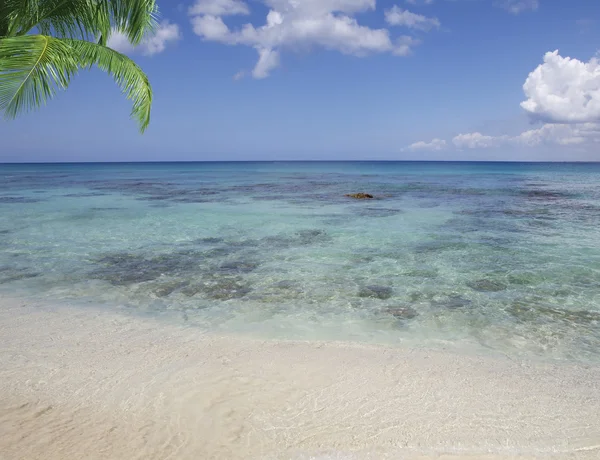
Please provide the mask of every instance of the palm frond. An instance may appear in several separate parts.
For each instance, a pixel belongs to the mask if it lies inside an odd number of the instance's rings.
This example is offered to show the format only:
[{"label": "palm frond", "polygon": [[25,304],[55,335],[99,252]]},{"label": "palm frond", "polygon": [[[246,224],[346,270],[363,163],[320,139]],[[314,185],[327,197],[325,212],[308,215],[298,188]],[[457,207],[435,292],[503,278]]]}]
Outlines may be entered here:
[{"label": "palm frond", "polygon": [[22,112],[40,107],[49,99],[53,97],[57,89],[66,89],[72,76],[80,69],[86,69],[95,65],[112,76],[128,99],[133,101],[131,116],[138,122],[142,133],[149,125],[152,99],[152,90],[146,75],[132,60],[122,54],[101,45],[82,40],[68,39],[61,39],[43,35],[28,35],[0,39],[0,110],[9,118],[13,118]]},{"label": "palm frond", "polygon": [[137,45],[150,33],[154,30],[157,24],[158,10],[155,0],[0,0],[11,17],[10,21],[12,25],[7,35],[24,35],[29,33],[35,26],[42,35],[51,35],[61,38],[86,39],[95,41],[99,39],[103,45],[114,29],[126,35],[133,45]]},{"label": "palm frond", "polygon": [[42,35],[32,35],[0,39],[0,110],[9,118],[15,118],[19,113],[40,107],[49,99],[53,97],[57,88],[62,89],[67,87],[71,78],[77,71],[78,67],[72,47],[67,43],[59,39]]},{"label": "palm frond", "polygon": [[148,78],[138,65],[128,57],[109,48],[98,44],[80,40],[65,39],[71,46],[75,57],[80,67],[85,68],[96,66],[111,75],[129,100],[133,102],[131,117],[138,121],[142,133],[149,125],[152,100],[152,90]]}]

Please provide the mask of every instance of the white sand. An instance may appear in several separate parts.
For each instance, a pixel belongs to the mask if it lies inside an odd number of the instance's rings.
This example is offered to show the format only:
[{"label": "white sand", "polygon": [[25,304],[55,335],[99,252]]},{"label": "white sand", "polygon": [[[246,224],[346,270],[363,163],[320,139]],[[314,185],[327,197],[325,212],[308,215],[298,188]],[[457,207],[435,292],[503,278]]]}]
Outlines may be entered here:
[{"label": "white sand", "polygon": [[595,367],[534,363],[448,353],[345,344],[268,341],[209,336],[193,329],[86,308],[32,306],[4,298],[0,300],[0,459],[10,459],[459,459],[600,459],[600,369]]}]

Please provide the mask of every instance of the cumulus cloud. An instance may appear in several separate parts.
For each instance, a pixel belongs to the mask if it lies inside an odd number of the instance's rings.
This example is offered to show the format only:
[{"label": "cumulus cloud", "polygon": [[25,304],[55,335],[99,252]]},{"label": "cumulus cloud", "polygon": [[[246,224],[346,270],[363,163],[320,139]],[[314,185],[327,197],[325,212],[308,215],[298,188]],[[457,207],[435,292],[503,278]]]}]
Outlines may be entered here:
[{"label": "cumulus cloud", "polygon": [[[451,142],[452,146],[458,149],[486,149],[504,146],[534,147],[541,146],[580,146],[589,148],[593,146],[597,148],[600,143],[600,61],[597,57],[584,62],[572,58],[560,56],[558,51],[545,53],[543,63],[530,73],[522,87],[527,98],[520,106],[536,121],[541,122],[539,127],[528,130],[516,135],[491,136],[476,132],[460,134],[453,138]],[[429,143],[421,141],[408,146],[405,150],[417,150],[434,149],[440,145],[449,145],[445,140],[436,139]]]},{"label": "cumulus cloud", "polygon": [[256,78],[264,78],[279,65],[282,50],[291,50],[307,49],[318,47],[360,57],[375,53],[388,53],[401,56],[408,55],[419,42],[414,38],[407,36],[392,38],[389,31],[383,28],[373,28],[359,24],[354,15],[360,12],[375,9],[375,0],[259,0],[269,8],[264,24],[259,26],[249,23],[237,28],[231,28],[225,23],[224,18],[235,15],[246,15],[250,13],[248,5],[241,0],[197,0],[189,10],[194,32],[205,40],[216,41],[224,44],[249,46],[257,50],[258,60],[251,74]]},{"label": "cumulus cloud", "polygon": [[107,45],[115,50],[125,54],[129,54],[138,52],[146,56],[151,56],[163,52],[169,43],[177,41],[181,38],[181,33],[177,24],[172,24],[165,20],[159,25],[154,34],[147,37],[136,47],[131,44],[126,36],[118,31],[114,31],[107,41]]},{"label": "cumulus cloud", "polygon": [[543,144],[552,144],[565,146],[600,142],[600,124],[594,123],[583,123],[581,124],[546,124],[539,128],[526,131],[515,137],[511,138],[511,141],[526,146],[537,146]]},{"label": "cumulus cloud", "polygon": [[546,53],[543,63],[530,73],[523,87],[527,100],[521,103],[522,108],[535,118],[550,122],[561,123],[577,123],[596,122],[600,121],[600,65],[598,59],[594,58],[587,62],[583,62],[569,57],[561,57],[557,51]]},{"label": "cumulus cloud", "polygon": [[445,149],[447,146],[447,141],[440,139],[436,138],[428,142],[420,141],[412,144],[407,147],[403,150],[414,151],[439,151]]},{"label": "cumulus cloud", "polygon": [[385,19],[387,23],[393,26],[401,26],[424,31],[428,31],[434,28],[440,28],[440,23],[438,19],[434,17],[430,18],[423,15],[416,14],[401,8],[395,5],[390,9],[385,11]]},{"label": "cumulus cloud", "polygon": [[509,12],[516,15],[521,13],[525,11],[536,11],[539,7],[539,0],[501,0],[497,2],[497,5],[505,9]]},{"label": "cumulus cloud", "polygon": [[203,15],[216,16],[239,15],[248,15],[250,11],[247,5],[242,0],[197,0],[189,10],[189,15]]},{"label": "cumulus cloud", "polygon": [[484,135],[478,132],[473,132],[475,133],[461,134],[458,135],[452,139],[452,143],[458,148],[467,148],[471,149],[480,148],[489,148],[498,145],[502,138],[492,136]]}]

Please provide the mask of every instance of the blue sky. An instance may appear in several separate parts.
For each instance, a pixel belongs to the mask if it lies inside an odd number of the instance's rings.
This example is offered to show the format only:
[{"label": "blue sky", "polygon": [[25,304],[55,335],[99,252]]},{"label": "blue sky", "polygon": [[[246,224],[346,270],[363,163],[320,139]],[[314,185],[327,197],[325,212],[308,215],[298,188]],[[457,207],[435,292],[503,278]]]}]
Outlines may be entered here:
[{"label": "blue sky", "polygon": [[13,121],[0,121],[0,161],[290,160],[402,159],[437,160],[600,160],[600,67],[595,57],[600,47],[600,2],[589,0],[278,0],[184,0],[179,2],[159,1],[163,21],[159,34],[134,51],[116,35],[111,44],[134,58],[149,75],[155,94],[151,126],[143,136],[129,117],[129,104],[109,77],[98,71],[81,72],[67,92],[62,92],[44,108]]}]

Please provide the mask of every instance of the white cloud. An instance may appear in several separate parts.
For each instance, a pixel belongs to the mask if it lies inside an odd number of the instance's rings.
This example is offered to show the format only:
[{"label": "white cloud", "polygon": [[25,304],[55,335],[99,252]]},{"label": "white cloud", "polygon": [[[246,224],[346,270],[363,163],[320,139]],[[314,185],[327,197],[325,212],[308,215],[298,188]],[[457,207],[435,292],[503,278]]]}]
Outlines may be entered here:
[{"label": "white cloud", "polygon": [[242,0],[196,0],[193,6],[189,8],[189,15],[196,15],[225,16],[230,15],[248,15],[250,11],[247,5]]},{"label": "white cloud", "polygon": [[527,100],[521,103],[521,107],[533,117],[546,121],[560,123],[583,123],[600,121],[600,64],[597,58],[592,58],[588,63],[567,57],[561,57],[557,51],[546,53],[543,63],[530,73],[523,87]]},{"label": "white cloud", "polygon": [[583,123],[581,124],[573,124],[569,125],[563,124],[546,124],[539,128],[527,131],[511,139],[512,142],[527,146],[537,146],[543,144],[552,144],[565,146],[600,142],[600,124],[592,123]]},{"label": "white cloud", "polygon": [[248,23],[239,28],[231,29],[223,20],[224,16],[249,13],[248,5],[240,0],[199,0],[189,9],[194,32],[206,40],[216,41],[230,45],[240,45],[252,47],[258,50],[259,58],[251,74],[256,78],[264,78],[279,65],[281,52],[285,50],[298,50],[319,47],[355,56],[364,56],[375,53],[388,53],[406,57],[419,42],[412,37],[402,36],[392,39],[388,30],[383,28],[377,29],[361,25],[353,15],[357,13],[375,8],[375,0],[259,0],[270,8],[263,25],[258,26]]},{"label": "white cloud", "polygon": [[[600,123],[559,124],[555,123],[547,123],[538,128],[529,130],[515,136],[489,136],[477,132],[457,135],[451,142],[458,149],[487,149],[508,146],[535,147],[544,145],[549,146],[559,146],[592,145],[600,143]],[[447,145],[447,141],[439,139],[435,139],[430,142],[415,142],[403,150],[417,151],[421,150],[443,150]]]},{"label": "white cloud", "polygon": [[416,151],[439,151],[445,149],[447,146],[447,141],[440,139],[436,138],[428,142],[421,141],[413,143],[403,150]]},{"label": "white cloud", "polygon": [[536,11],[539,7],[539,0],[500,0],[497,5],[505,9],[509,12],[516,15],[522,12],[527,11]]},{"label": "white cloud", "polygon": [[199,16],[193,17],[191,21],[194,33],[203,37],[208,40],[228,43],[231,41],[230,30],[220,17],[206,15],[204,16]]},{"label": "white cloud", "polygon": [[172,24],[165,20],[158,27],[153,35],[146,37],[136,48],[131,44],[126,36],[120,32],[114,31],[107,41],[107,45],[115,50],[125,54],[130,54],[134,52],[138,52],[146,56],[151,56],[159,53],[165,50],[168,43],[178,41],[181,37],[178,24]]},{"label": "white cloud", "polygon": [[246,72],[242,70],[242,71],[237,72],[233,77],[234,82],[235,81],[238,81],[242,79],[246,76]]},{"label": "white cloud", "polygon": [[[543,64],[539,65],[527,78],[523,87],[527,100],[520,104],[533,119],[542,122],[540,126],[513,136],[506,135],[498,136],[485,135],[479,132],[460,134],[452,139],[451,144],[458,149],[486,149],[502,147],[510,147],[533,148],[541,146],[551,146],[569,148],[578,147],[595,151],[600,145],[600,59],[593,58],[586,62],[559,55],[558,51],[546,53]],[[434,150],[447,145],[447,141],[435,139],[429,143],[421,141],[408,146],[405,150]]]},{"label": "white cloud", "polygon": [[254,68],[252,72],[253,77],[259,79],[265,78],[269,75],[270,71],[277,67],[279,64],[279,55],[278,51],[266,48],[258,48],[259,59]]},{"label": "white cloud", "polygon": [[387,23],[393,26],[401,26],[424,31],[428,31],[434,28],[440,28],[440,21],[436,18],[431,18],[408,11],[395,5],[390,9],[385,11],[385,19]]},{"label": "white cloud", "polygon": [[429,5],[433,3],[435,1],[433,0],[406,0],[406,3],[414,5]]},{"label": "white cloud", "polygon": [[504,138],[485,135],[478,132],[473,132],[475,133],[461,134],[458,135],[452,139],[452,143],[458,148],[467,148],[471,149],[478,148],[489,148],[497,145]]}]

